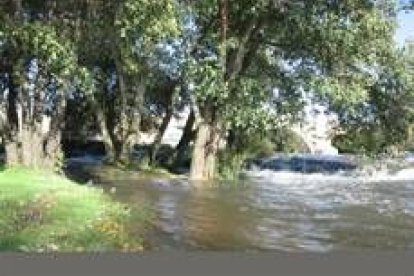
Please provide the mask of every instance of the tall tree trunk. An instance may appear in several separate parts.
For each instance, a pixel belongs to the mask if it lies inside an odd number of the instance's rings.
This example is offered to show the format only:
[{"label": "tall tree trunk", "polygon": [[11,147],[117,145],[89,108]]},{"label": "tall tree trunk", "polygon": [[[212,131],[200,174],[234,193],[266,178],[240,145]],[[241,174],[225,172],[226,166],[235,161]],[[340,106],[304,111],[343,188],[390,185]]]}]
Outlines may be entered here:
[{"label": "tall tree trunk", "polygon": [[127,83],[127,76],[125,72],[122,60],[122,56],[119,39],[115,35],[112,45],[112,56],[115,66],[117,76],[118,92],[117,99],[119,106],[114,107],[114,112],[118,117],[116,124],[111,126],[111,131],[110,135],[114,151],[114,162],[119,162],[124,156],[125,150],[128,145],[126,145],[130,135],[131,135],[130,126],[130,120],[129,115],[132,115],[127,113],[129,88],[130,88],[129,83]]},{"label": "tall tree trunk", "polygon": [[216,171],[216,162],[219,145],[221,138],[221,129],[219,124],[217,120],[213,120],[209,121],[202,121],[197,128],[197,132],[194,144],[191,167],[190,175],[190,179],[195,180],[209,180],[214,179]]},{"label": "tall tree trunk", "polygon": [[61,154],[61,135],[60,130],[52,127],[51,122],[51,118],[45,115],[42,118],[40,123],[30,124],[24,124],[19,127],[14,139],[7,140],[5,143],[6,153],[6,162],[7,166],[22,166],[32,168],[54,169],[58,165],[59,158]]},{"label": "tall tree trunk", "polygon": [[185,126],[182,135],[178,144],[176,147],[174,155],[172,158],[174,165],[172,166],[177,167],[181,165],[185,157],[185,155],[190,143],[194,138],[194,130],[193,130],[195,122],[195,115],[193,109],[191,109],[191,111],[189,115]]},{"label": "tall tree trunk", "polygon": [[209,124],[205,123],[201,123],[198,129],[194,145],[190,175],[191,180],[210,180],[215,177],[216,167],[216,156],[218,151],[219,135],[214,131],[214,127]]},{"label": "tall tree trunk", "polygon": [[218,0],[218,10],[219,14],[218,14],[220,25],[220,36],[221,56],[223,64],[223,68],[225,71],[226,66],[227,52],[226,45],[228,26],[228,0]]},{"label": "tall tree trunk", "polygon": [[108,131],[108,126],[106,121],[106,117],[103,111],[100,107],[95,107],[96,111],[97,111],[96,115],[99,126],[101,133],[105,149],[105,153],[108,159],[110,160],[114,160],[114,156],[115,156],[113,143],[111,137],[109,129]]},{"label": "tall tree trunk", "polygon": [[170,122],[173,115],[173,101],[175,93],[175,89],[179,82],[171,80],[168,80],[166,84],[161,91],[161,94],[163,98],[162,102],[165,107],[165,111],[166,111],[164,116],[160,127],[152,145],[150,155],[150,160],[151,164],[155,164],[157,155],[164,135]]},{"label": "tall tree trunk", "polygon": [[138,77],[131,83],[128,84],[132,86],[132,91],[127,91],[127,85],[126,81],[120,79],[120,84],[125,88],[122,88],[123,92],[121,96],[121,109],[119,115],[120,116],[118,125],[115,126],[114,137],[115,162],[126,161],[131,157],[134,145],[139,142],[140,134],[140,127],[142,107],[144,101],[144,97],[146,86],[145,82],[142,77]]},{"label": "tall tree trunk", "polygon": [[118,162],[128,162],[129,158],[131,157],[132,151],[137,139],[137,135],[133,134],[128,134],[128,135],[117,137],[112,136],[112,140],[114,156],[113,161],[117,163]]},{"label": "tall tree trunk", "polygon": [[[43,106],[46,97],[44,88],[35,91],[36,97],[30,95],[28,88],[23,84],[17,85],[13,77],[16,72],[23,73],[19,70],[15,71],[14,62],[10,60],[4,68],[9,75],[9,93],[5,100],[7,113],[6,118],[3,141],[6,151],[6,164],[9,166],[22,166],[36,168],[54,169],[61,156],[61,136],[62,124],[66,106],[65,100],[60,100],[54,107],[53,115],[44,113]],[[23,19],[24,12],[22,0],[12,0],[11,2],[15,20],[19,20]]]},{"label": "tall tree trunk", "polygon": [[232,149],[236,149],[237,147],[237,138],[236,131],[234,129],[230,129],[228,132],[227,141],[228,148]]},{"label": "tall tree trunk", "polygon": [[19,19],[21,17],[23,8],[22,5],[22,0],[12,0],[10,4],[11,4],[11,11],[13,12],[15,19]]},{"label": "tall tree trunk", "polygon": [[[212,108],[207,106],[205,114],[201,114],[202,116],[200,124],[198,125],[196,139],[194,145],[191,168],[190,177],[193,180],[209,180],[215,178],[217,156],[219,145],[221,138],[221,128],[215,112]],[[225,81],[227,68],[227,46],[228,20],[228,0],[217,0],[218,10],[217,16],[219,21],[220,53],[220,57],[222,64],[222,80]],[[227,89],[226,85],[224,89]]]},{"label": "tall tree trunk", "polygon": [[121,141],[115,140],[117,141],[113,141],[114,149],[114,160],[112,161],[116,162],[116,163],[121,161],[124,151],[124,145],[123,141]]},{"label": "tall tree trunk", "polygon": [[20,152],[21,152],[19,143],[15,141],[6,141],[4,142],[5,146],[6,158],[5,160],[8,167],[14,167],[20,165],[21,159]]},{"label": "tall tree trunk", "polygon": [[162,141],[162,139],[169,124],[173,115],[173,111],[171,106],[167,108],[166,113],[163,118],[160,128],[154,140],[153,144],[151,148],[151,152],[150,161],[153,166],[156,162],[156,158]]}]

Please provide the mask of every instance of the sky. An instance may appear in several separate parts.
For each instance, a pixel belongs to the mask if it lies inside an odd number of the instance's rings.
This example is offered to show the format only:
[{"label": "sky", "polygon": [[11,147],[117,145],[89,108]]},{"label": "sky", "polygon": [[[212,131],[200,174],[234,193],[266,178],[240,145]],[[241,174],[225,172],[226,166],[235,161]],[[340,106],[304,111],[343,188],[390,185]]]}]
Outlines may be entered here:
[{"label": "sky", "polygon": [[395,37],[395,39],[398,45],[401,46],[403,45],[406,39],[410,38],[414,39],[414,12],[407,13],[405,12],[400,12],[398,19],[399,28],[397,30]]}]

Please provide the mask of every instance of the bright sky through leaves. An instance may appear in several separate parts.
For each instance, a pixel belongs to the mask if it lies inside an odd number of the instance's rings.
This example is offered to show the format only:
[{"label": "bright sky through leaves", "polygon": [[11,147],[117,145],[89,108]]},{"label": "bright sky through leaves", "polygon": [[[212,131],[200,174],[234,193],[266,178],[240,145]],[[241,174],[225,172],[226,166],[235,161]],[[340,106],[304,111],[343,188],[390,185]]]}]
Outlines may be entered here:
[{"label": "bright sky through leaves", "polygon": [[395,39],[398,45],[402,46],[406,40],[410,38],[414,39],[414,12],[408,12],[410,13],[404,12],[400,12],[399,16],[398,17],[398,21],[399,27],[396,33]]}]

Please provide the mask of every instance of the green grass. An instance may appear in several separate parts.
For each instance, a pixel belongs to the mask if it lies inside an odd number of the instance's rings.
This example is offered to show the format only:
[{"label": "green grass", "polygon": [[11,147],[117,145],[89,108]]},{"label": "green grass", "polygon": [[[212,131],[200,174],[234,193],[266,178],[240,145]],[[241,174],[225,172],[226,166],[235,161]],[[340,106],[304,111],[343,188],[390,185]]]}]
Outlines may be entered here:
[{"label": "green grass", "polygon": [[84,251],[89,252],[116,251],[139,251],[143,249],[143,242],[142,235],[137,235],[137,228],[134,229],[134,236],[129,229],[128,224],[133,218],[135,227],[142,224],[142,232],[149,218],[148,214],[144,209],[131,211],[127,206],[113,201],[99,189],[79,185],[63,177],[46,172],[16,168],[0,172],[0,251],[14,251],[45,252],[49,251],[70,252]]}]

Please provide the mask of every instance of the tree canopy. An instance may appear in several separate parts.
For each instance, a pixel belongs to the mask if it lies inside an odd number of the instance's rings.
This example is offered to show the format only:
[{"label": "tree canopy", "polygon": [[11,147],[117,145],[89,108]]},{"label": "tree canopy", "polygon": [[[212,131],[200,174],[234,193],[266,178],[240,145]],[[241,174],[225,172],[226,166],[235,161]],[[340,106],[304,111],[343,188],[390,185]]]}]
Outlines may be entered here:
[{"label": "tree canopy", "polygon": [[[193,139],[192,166],[191,175],[193,179],[207,179],[215,176],[217,156],[224,140],[230,150],[242,151],[246,144],[241,138],[285,128],[287,124],[300,119],[304,93],[339,113],[342,127],[350,133],[359,129],[375,129],[384,135],[384,143],[380,148],[401,143],[407,139],[412,121],[413,77],[412,47],[404,51],[398,50],[393,40],[399,6],[392,0],[307,1],[303,0],[216,0],[192,1],[164,0],[160,1],[142,0],[105,1],[101,0],[38,1],[7,0],[0,3],[0,16],[3,23],[0,27],[3,138],[10,163],[43,164],[56,159],[60,141],[67,138],[67,132],[93,129],[100,132],[112,161],[118,161],[129,155],[146,127],[148,118],[161,117],[161,123],[154,123],[158,131],[152,150],[154,159],[167,125],[177,109],[187,106],[192,112],[177,151],[182,151]],[[74,118],[85,120],[85,124],[77,126]]]}]

